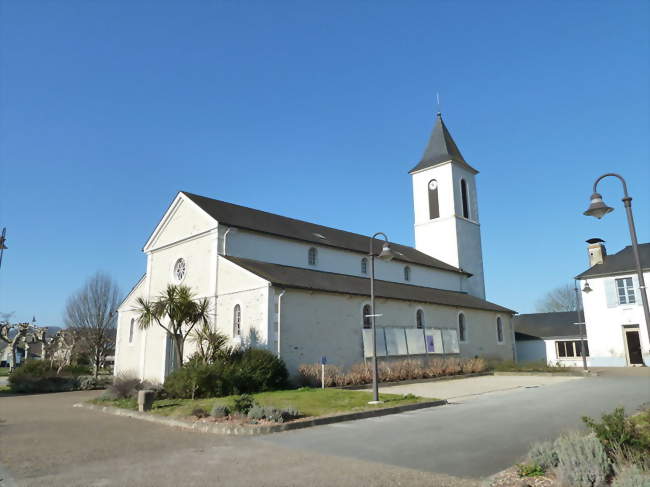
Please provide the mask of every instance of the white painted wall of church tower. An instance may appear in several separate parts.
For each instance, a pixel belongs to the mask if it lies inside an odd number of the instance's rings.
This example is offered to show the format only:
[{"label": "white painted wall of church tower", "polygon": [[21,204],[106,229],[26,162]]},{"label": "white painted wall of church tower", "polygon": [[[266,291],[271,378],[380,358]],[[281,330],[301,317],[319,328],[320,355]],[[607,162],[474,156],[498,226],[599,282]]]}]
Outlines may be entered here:
[{"label": "white painted wall of church tower", "polygon": [[[415,226],[415,248],[433,257],[460,268],[472,274],[471,278],[467,279],[463,290],[477,297],[485,299],[485,291],[482,252],[476,185],[474,174],[455,163],[448,162],[412,173]],[[439,217],[431,219],[430,211],[430,184],[434,179],[437,183]],[[467,187],[468,211],[467,219],[463,215],[463,205],[461,193],[461,183],[463,179]]]}]

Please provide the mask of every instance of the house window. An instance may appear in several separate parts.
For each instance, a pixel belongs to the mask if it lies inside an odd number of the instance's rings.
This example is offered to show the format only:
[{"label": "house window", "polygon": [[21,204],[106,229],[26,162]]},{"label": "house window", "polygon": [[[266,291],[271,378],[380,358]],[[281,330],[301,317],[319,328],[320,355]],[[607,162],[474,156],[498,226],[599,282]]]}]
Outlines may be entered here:
[{"label": "house window", "polygon": [[371,314],[371,305],[367,304],[363,306],[362,315],[362,319],[363,327],[364,329],[368,329],[372,328],[372,320],[370,316]]},{"label": "house window", "polygon": [[419,330],[420,329],[424,328],[424,314],[422,309],[418,309],[416,313],[416,326]]},{"label": "house window", "polygon": [[135,319],[132,318],[130,322],[129,335],[128,342],[131,343],[133,342],[134,330]]},{"label": "house window", "polygon": [[497,317],[496,323],[497,341],[499,343],[503,343],[504,339],[503,338],[503,328],[502,321],[500,317]]},{"label": "house window", "polygon": [[618,296],[618,300],[619,304],[633,304],[636,302],[634,289],[633,284],[633,279],[630,277],[626,278],[615,279],[616,284]]},{"label": "house window", "polygon": [[462,178],[460,182],[461,190],[462,210],[462,214],[464,218],[469,218],[469,207],[468,192],[466,180]]},{"label": "house window", "polygon": [[438,184],[436,180],[431,180],[428,185],[429,207],[430,219],[434,219],[440,217],[439,205],[438,188]]},{"label": "house window", "polygon": [[459,341],[461,342],[465,342],[466,340],[466,329],[465,318],[463,313],[460,313],[458,317],[459,333]]},{"label": "house window", "polygon": [[404,269],[404,280],[406,281],[410,281],[411,274],[411,270],[409,266],[405,266]]},{"label": "house window", "polygon": [[314,266],[316,265],[317,257],[317,249],[313,247],[311,247],[308,252],[308,264]]},{"label": "house window", "polygon": [[[558,358],[570,358],[581,357],[582,342],[578,340],[573,340],[569,341],[556,341],[556,349]],[[585,342],[585,357],[589,357],[589,351],[587,342]]]},{"label": "house window", "polygon": [[367,274],[368,260],[368,259],[364,257],[364,258],[361,259],[361,273],[363,274]]},{"label": "house window", "polygon": [[233,336],[236,337],[241,336],[241,309],[239,304],[238,304],[234,306],[233,317]]}]

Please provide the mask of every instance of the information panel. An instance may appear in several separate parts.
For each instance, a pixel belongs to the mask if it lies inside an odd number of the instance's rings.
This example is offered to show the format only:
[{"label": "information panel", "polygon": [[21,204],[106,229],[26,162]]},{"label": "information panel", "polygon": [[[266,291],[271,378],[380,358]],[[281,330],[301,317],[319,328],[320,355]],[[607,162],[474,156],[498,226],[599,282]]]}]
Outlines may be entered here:
[{"label": "information panel", "polygon": [[443,347],[442,334],[440,329],[435,329],[429,328],[425,330],[425,336],[426,352],[429,353],[441,354],[444,353]]},{"label": "information panel", "polygon": [[426,352],[425,342],[424,335],[424,330],[416,328],[405,328],[406,339],[408,350],[409,355],[423,354],[427,353]]},{"label": "information panel", "polygon": [[444,352],[447,353],[460,353],[457,331],[456,329],[443,329],[442,333]]},{"label": "information panel", "polygon": [[[386,344],[384,332],[384,328],[376,328],[377,347],[377,356],[380,357],[386,356]],[[363,329],[363,335],[364,357],[372,357],[372,329]]]},{"label": "information panel", "polygon": [[389,356],[400,355],[407,355],[408,353],[406,338],[404,328],[385,328],[385,336],[387,352]]}]

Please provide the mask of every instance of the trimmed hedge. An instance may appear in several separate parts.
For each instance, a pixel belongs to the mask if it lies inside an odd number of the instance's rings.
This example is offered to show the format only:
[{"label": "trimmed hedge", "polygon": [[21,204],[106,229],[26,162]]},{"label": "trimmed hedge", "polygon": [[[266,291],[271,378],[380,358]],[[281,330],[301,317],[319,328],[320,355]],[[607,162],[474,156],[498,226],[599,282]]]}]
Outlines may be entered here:
[{"label": "trimmed hedge", "polygon": [[37,393],[64,392],[76,390],[89,390],[98,388],[103,386],[108,379],[102,378],[96,379],[92,376],[83,375],[90,373],[87,367],[74,366],[64,368],[59,375],[56,369],[50,367],[49,363],[41,360],[31,360],[16,369],[10,374],[8,379],[10,390],[16,393]]}]

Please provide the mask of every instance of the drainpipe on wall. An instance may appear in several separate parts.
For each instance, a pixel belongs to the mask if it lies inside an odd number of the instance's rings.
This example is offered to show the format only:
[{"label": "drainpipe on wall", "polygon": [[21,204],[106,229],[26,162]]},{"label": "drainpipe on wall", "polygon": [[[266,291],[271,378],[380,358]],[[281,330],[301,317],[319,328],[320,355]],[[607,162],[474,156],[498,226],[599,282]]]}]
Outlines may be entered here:
[{"label": "drainpipe on wall", "polygon": [[281,306],[282,298],[286,292],[283,288],[278,297],[278,302],[277,325],[277,355],[280,359],[281,353]]}]

